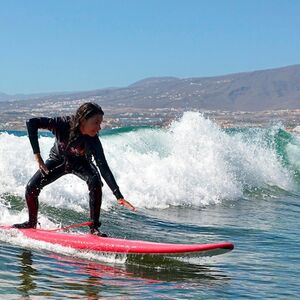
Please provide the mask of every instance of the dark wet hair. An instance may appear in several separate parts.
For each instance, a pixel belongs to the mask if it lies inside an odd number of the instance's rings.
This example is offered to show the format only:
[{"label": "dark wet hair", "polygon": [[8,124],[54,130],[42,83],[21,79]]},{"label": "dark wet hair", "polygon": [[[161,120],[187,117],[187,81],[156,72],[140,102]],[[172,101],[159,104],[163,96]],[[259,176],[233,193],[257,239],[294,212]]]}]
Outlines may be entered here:
[{"label": "dark wet hair", "polygon": [[72,116],[70,124],[70,132],[68,146],[74,141],[77,139],[80,134],[80,128],[81,122],[82,120],[86,120],[96,115],[101,115],[103,117],[104,113],[102,109],[98,104],[92,102],[88,102],[83,104],[77,109],[76,114]]}]

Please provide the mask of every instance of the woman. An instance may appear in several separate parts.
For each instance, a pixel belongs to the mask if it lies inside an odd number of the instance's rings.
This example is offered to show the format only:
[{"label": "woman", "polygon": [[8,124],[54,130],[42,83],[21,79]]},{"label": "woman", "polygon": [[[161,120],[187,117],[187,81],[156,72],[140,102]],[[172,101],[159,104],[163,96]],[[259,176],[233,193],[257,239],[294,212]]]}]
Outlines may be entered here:
[{"label": "woman", "polygon": [[[99,231],[100,223],[99,221],[102,198],[102,184],[100,175],[96,167],[91,160],[93,156],[102,176],[110,188],[117,199],[119,204],[127,207],[133,210],[136,210],[129,202],[124,199],[106,161],[101,143],[97,135],[101,128],[104,113],[99,105],[92,103],[83,103],[79,108],[74,116],[70,117],[69,116],[52,118],[33,118],[26,122],[30,141],[39,169],[30,180],[27,185],[25,196],[28,208],[29,216],[29,220],[23,223],[12,225],[16,228],[36,228],[38,211],[38,197],[43,187],[53,182],[65,174],[74,174],[85,181],[88,185],[89,193],[90,217],[92,224],[90,227],[90,232],[99,236],[107,236]],[[49,129],[56,137],[55,143],[50,152],[49,159],[44,163],[43,159],[40,154],[40,150],[38,140],[38,128]]]}]

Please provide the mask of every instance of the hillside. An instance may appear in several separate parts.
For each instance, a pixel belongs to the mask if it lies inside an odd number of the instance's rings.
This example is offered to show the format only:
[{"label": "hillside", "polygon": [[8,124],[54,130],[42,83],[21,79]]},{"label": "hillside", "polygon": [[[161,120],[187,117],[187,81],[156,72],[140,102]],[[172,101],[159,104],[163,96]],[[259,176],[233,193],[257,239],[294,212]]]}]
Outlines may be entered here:
[{"label": "hillside", "polygon": [[29,104],[47,101],[54,102],[61,102],[78,100],[95,101],[100,103],[105,106],[115,107],[150,108],[170,108],[212,110],[241,111],[255,111],[285,109],[295,109],[300,108],[300,64],[281,68],[266,70],[233,74],[215,77],[199,78],[187,78],[183,79],[172,77],[147,78],[128,86],[124,88],[102,89],[91,91],[68,93],[59,93],[47,95],[28,95],[10,96],[5,94],[1,94],[2,101],[25,100]]}]

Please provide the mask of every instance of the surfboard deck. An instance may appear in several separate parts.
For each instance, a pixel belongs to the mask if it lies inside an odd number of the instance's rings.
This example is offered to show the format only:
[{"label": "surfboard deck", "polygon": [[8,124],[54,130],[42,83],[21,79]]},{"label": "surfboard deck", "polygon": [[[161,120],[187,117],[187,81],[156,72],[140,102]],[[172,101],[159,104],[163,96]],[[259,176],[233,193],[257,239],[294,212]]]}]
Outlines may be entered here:
[{"label": "surfboard deck", "polygon": [[10,226],[0,226],[1,229],[14,230],[20,231],[24,236],[28,238],[53,244],[55,244],[80,250],[101,252],[104,253],[125,254],[140,255],[153,255],[176,256],[210,256],[222,254],[230,251],[234,248],[233,244],[228,242],[209,244],[181,244],[161,243],[138,240],[130,240],[107,237],[101,237],[90,234],[80,234],[60,232],[43,229],[17,229]]}]

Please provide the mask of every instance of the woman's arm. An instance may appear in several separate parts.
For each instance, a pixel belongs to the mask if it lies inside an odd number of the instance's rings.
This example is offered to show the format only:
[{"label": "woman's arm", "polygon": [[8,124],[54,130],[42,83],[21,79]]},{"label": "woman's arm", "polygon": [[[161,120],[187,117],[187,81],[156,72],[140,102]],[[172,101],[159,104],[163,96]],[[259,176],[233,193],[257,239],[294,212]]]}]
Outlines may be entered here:
[{"label": "woman's arm", "polygon": [[40,153],[40,149],[38,141],[38,129],[47,129],[52,132],[55,133],[55,132],[61,121],[61,118],[50,118],[42,117],[40,118],[32,118],[27,121],[26,124],[29,138],[34,154]]},{"label": "woman's arm", "polygon": [[101,175],[117,199],[123,199],[123,195],[122,195],[113,175],[109,167],[105,157],[102,145],[97,135],[93,140],[93,155],[95,159],[97,165],[100,171]]},{"label": "woman's arm", "polygon": [[63,118],[59,117],[55,118],[48,118],[42,117],[40,118],[32,118],[30,119],[26,122],[29,139],[32,147],[35,159],[37,161],[39,168],[44,174],[48,174],[50,172],[49,171],[43,160],[43,159],[40,154],[40,149],[38,139],[38,129],[47,129],[54,133],[56,132],[59,127],[63,128],[65,123],[67,122],[67,117]]},{"label": "woman's arm", "polygon": [[110,188],[117,199],[119,204],[123,206],[133,210],[134,211],[136,210],[134,206],[132,205],[126,200],[124,198],[120,191],[120,190],[108,165],[105,157],[102,145],[98,137],[95,137],[94,142],[95,140],[94,157],[97,165],[100,171],[101,175],[104,179]]}]

